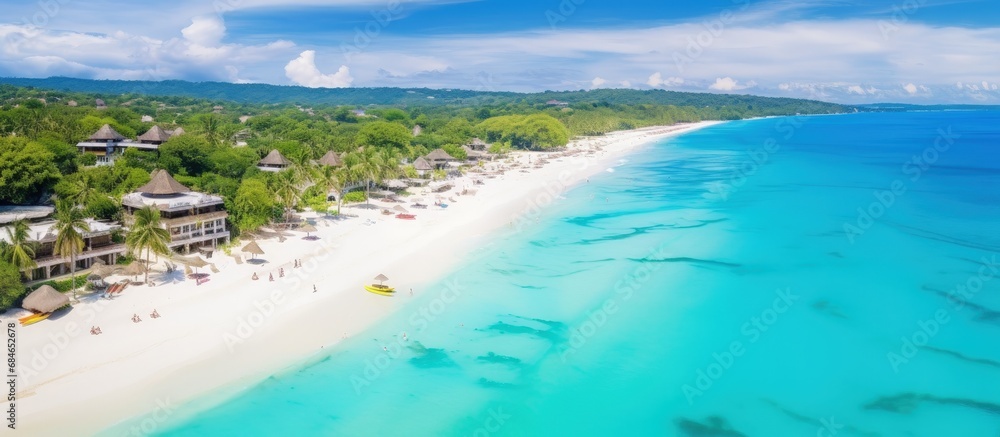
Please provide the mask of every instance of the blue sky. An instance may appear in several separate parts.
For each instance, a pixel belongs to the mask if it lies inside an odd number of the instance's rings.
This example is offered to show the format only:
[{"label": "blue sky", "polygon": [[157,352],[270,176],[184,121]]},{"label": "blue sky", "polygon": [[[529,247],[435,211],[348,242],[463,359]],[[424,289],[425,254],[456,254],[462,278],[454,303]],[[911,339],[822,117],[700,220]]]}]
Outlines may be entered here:
[{"label": "blue sky", "polygon": [[1000,0],[711,0],[694,2],[581,0],[189,0],[134,2],[119,0],[6,0],[0,23],[0,75],[29,77],[66,76],[102,79],[174,79],[293,84],[318,87],[389,86],[528,91],[614,87],[787,96],[856,103],[882,101],[1000,103]]}]

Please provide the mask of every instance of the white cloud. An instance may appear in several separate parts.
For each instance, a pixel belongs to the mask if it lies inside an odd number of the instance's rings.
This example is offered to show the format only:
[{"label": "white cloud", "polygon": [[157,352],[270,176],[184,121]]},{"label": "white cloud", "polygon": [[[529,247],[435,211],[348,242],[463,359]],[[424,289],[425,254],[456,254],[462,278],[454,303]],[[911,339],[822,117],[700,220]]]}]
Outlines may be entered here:
[{"label": "white cloud", "polygon": [[604,79],[600,77],[595,77],[591,82],[591,87],[594,88],[598,88],[607,83],[607,80]]},{"label": "white cloud", "polygon": [[861,95],[865,95],[866,91],[860,86],[856,85],[852,86],[849,86],[846,90],[850,93]]},{"label": "white cloud", "polygon": [[757,83],[754,81],[750,81],[744,84],[740,84],[737,80],[735,80],[730,77],[725,77],[721,78],[716,78],[715,82],[707,88],[722,91],[733,91],[756,87]]},{"label": "white cloud", "polygon": [[677,77],[670,77],[663,79],[661,72],[654,72],[648,79],[646,83],[650,86],[655,88],[658,87],[667,87],[681,85],[685,82],[683,78]]},{"label": "white cloud", "polygon": [[631,82],[627,80],[620,82],[620,86],[624,88],[631,88],[632,86]]},{"label": "white cloud", "polygon": [[286,76],[296,84],[308,87],[314,87],[337,88],[350,87],[353,82],[349,69],[346,65],[342,65],[335,74],[323,74],[316,65],[315,60],[315,56],[316,52],[312,50],[302,51],[299,57],[289,62],[285,67]]},{"label": "white cloud", "polygon": [[916,94],[918,90],[917,86],[912,83],[910,83],[903,86],[903,89],[909,93],[911,95],[912,95]]},{"label": "white cloud", "polygon": [[192,43],[204,46],[217,46],[225,35],[226,31],[226,27],[220,18],[216,16],[209,16],[205,17],[196,17],[192,19],[192,24],[181,30],[183,37]]}]

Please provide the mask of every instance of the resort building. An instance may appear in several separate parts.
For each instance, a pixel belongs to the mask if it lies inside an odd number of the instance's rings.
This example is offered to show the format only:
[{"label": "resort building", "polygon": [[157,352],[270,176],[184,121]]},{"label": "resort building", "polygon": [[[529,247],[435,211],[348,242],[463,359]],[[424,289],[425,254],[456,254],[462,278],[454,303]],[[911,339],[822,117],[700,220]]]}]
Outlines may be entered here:
[{"label": "resort building", "polygon": [[[4,207],[0,214],[0,223],[7,224],[18,219],[29,219],[29,241],[34,243],[36,268],[26,272],[29,280],[43,280],[71,273],[71,262],[69,257],[58,256],[54,254],[56,235],[53,228],[55,221],[48,218],[54,208],[42,206],[43,207]],[[90,267],[97,259],[109,265],[115,263],[118,257],[126,253],[120,226],[115,223],[86,219],[90,231],[83,233],[83,251],[76,255],[76,270],[79,271]],[[7,226],[0,226],[0,240],[7,241]]]},{"label": "resort building", "polygon": [[424,157],[419,157],[413,162],[413,166],[417,173],[422,177],[428,172],[434,169],[431,165]]},{"label": "resort building", "polygon": [[438,169],[442,169],[448,166],[449,162],[453,162],[458,160],[447,153],[447,152],[440,148],[438,148],[427,154],[424,158],[434,167]]},{"label": "resort building", "polygon": [[277,150],[275,149],[270,152],[266,157],[259,161],[258,168],[263,171],[276,172],[287,169],[292,163]]},{"label": "resort building", "polygon": [[226,223],[228,217],[222,197],[192,191],[172,178],[165,170],[154,170],[150,182],[131,193],[124,196],[122,202],[127,214],[125,220],[128,225],[135,210],[148,206],[153,206],[161,212],[161,222],[164,228],[169,230],[171,240],[167,245],[172,249],[187,253],[194,249],[211,253],[219,244],[228,243],[230,236]]},{"label": "resort building", "polygon": [[[116,159],[122,155],[126,149],[131,148],[149,151],[157,151],[160,145],[168,140],[172,135],[163,130],[159,126],[155,126],[139,137],[137,142],[127,139],[116,131],[109,125],[105,124],[85,141],[76,144],[81,153],[89,153],[97,156],[97,166],[112,165]],[[184,132],[178,127],[178,131]]]}]

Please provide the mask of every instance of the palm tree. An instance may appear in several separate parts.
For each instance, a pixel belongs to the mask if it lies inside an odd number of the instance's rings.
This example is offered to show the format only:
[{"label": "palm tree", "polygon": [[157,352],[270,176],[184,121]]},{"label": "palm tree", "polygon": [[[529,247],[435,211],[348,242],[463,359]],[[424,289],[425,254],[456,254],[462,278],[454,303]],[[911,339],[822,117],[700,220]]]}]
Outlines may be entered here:
[{"label": "palm tree", "polygon": [[271,181],[271,188],[276,197],[284,206],[286,213],[286,222],[290,221],[291,217],[291,211],[301,194],[300,182],[296,173],[292,171],[283,171],[275,174]]},{"label": "palm tree", "polygon": [[[125,239],[125,243],[129,251],[141,255],[142,249],[146,250],[145,260],[148,267],[150,259],[150,252],[160,255],[166,255],[170,253],[168,245],[170,235],[167,229],[161,227],[161,219],[159,210],[148,205],[134,212],[131,226]],[[144,282],[148,282],[148,268],[145,270]]]},{"label": "palm tree", "polygon": [[340,214],[340,209],[342,202],[344,186],[344,179],[341,171],[331,166],[318,166],[313,169],[313,175],[312,179],[316,185],[320,188],[323,193],[328,193],[332,190],[337,193],[338,208],[337,213]]},{"label": "palm tree", "polygon": [[18,268],[25,276],[28,280],[27,272],[37,266],[34,260],[35,252],[35,242],[29,241],[29,227],[26,219],[15,220],[6,230],[7,234],[7,241],[0,241],[0,258]]},{"label": "palm tree", "polygon": [[83,207],[90,204],[90,202],[96,198],[104,195],[98,189],[95,185],[90,175],[86,173],[81,173],[79,178],[72,183],[72,191],[67,200],[71,200],[75,205],[79,205]]},{"label": "palm tree", "polygon": [[355,181],[361,181],[365,182],[366,192],[366,198],[370,198],[370,189],[373,184],[378,183],[387,178],[397,175],[399,171],[398,158],[393,150],[389,149],[378,150],[368,146],[361,151],[349,154],[345,158],[345,165],[348,179]]},{"label": "palm tree", "polygon": [[74,291],[75,285],[76,256],[84,250],[84,234],[90,231],[85,215],[79,207],[69,200],[61,199],[56,202],[55,224],[50,229],[56,233],[56,238],[54,246],[54,254],[63,257],[70,257],[71,277]]}]

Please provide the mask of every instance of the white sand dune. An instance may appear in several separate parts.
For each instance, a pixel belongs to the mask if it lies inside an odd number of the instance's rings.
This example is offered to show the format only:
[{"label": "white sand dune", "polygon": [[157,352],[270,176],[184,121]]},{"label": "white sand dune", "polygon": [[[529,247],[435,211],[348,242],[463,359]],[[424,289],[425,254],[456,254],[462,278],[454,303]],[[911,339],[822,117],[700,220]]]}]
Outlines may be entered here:
[{"label": "white sand dune", "polygon": [[[406,207],[418,218],[410,222],[357,206],[344,208],[345,218],[331,219],[308,213],[304,215],[315,219],[318,241],[303,240],[304,232],[287,232],[284,243],[275,238],[258,240],[266,264],[237,264],[234,258],[219,252],[211,259],[221,271],[199,286],[181,274],[151,273],[156,287],[131,286],[113,300],[85,297],[67,314],[19,330],[18,430],[28,435],[90,435],[125,419],[154,412],[165,413],[184,402],[213,391],[242,389],[266,376],[362,330],[411,302],[410,290],[417,294],[485,242],[483,237],[503,226],[517,227],[524,212],[536,210],[574,184],[618,164],[623,154],[649,142],[714,124],[705,123],[641,129],[574,141],[568,150],[579,154],[556,159],[551,153],[514,153],[503,175],[484,179],[473,174],[456,181],[454,190],[440,195],[450,205],[445,209],[431,205],[425,210]],[[364,292],[361,287],[383,272],[399,292],[391,298]],[[104,334],[90,335],[90,326],[99,326]],[[459,194],[465,188],[478,190],[474,196]],[[429,205],[438,194],[421,195]],[[303,268],[292,268],[294,259],[302,259]],[[138,324],[130,320],[135,313],[143,319]],[[481,178],[485,184],[474,186],[473,177]],[[536,169],[537,161],[547,158],[549,162]],[[149,318],[154,308],[163,317]],[[391,208],[392,204],[373,202],[377,206]],[[279,278],[279,268],[284,268],[285,278]],[[250,280],[255,271],[260,279]]]}]

